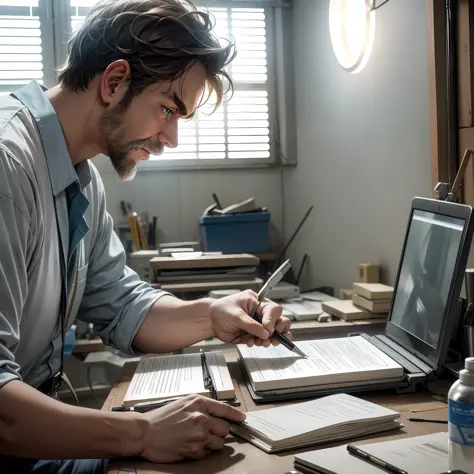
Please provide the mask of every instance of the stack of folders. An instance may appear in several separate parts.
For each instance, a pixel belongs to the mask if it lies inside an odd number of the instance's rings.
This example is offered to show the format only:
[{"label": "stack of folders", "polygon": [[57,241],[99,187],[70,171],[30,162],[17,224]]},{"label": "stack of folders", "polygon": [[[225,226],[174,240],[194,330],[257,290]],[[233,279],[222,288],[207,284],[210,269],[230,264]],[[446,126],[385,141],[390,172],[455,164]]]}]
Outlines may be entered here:
[{"label": "stack of folders", "polygon": [[[356,447],[378,460],[370,461],[349,452],[346,445],[337,447],[307,452],[296,455],[294,465],[299,472],[308,474],[378,474],[385,472],[405,472],[409,474],[436,473],[447,472],[449,467],[448,456],[448,436],[446,432],[368,444],[360,445]],[[384,463],[390,464],[392,468],[388,470],[381,468]]]},{"label": "stack of folders", "polygon": [[402,428],[402,424],[396,421],[399,416],[398,412],[386,408],[346,394],[335,394],[306,402],[280,407],[260,410],[247,413],[246,420],[242,423],[231,425],[231,432],[269,453],[274,453],[292,449],[367,435]]}]

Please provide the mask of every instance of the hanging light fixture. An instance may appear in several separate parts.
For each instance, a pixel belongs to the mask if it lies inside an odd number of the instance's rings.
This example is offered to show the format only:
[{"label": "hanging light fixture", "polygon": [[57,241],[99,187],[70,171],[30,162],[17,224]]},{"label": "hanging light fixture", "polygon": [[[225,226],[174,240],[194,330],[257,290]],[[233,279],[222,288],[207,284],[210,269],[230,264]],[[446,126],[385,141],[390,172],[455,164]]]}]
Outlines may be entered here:
[{"label": "hanging light fixture", "polygon": [[329,19],[330,35],[333,48],[336,57],[340,65],[347,71],[353,73],[357,73],[361,71],[367,63],[371,53],[375,35],[375,10],[372,4],[372,0],[330,0],[329,9]]}]

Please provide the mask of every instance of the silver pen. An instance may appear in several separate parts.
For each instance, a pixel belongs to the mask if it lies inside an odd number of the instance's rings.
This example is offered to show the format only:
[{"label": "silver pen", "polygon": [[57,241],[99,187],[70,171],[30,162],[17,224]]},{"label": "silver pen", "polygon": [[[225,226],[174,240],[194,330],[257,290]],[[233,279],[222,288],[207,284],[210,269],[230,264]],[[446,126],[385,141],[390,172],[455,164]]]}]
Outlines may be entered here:
[{"label": "silver pen", "polygon": [[[257,295],[257,305],[254,310],[251,317],[262,325],[262,318],[256,313],[261,303],[269,292],[280,282],[285,274],[291,267],[290,261],[288,259],[270,276]],[[294,352],[305,359],[307,355],[285,336],[275,330],[272,336],[288,349]]]}]

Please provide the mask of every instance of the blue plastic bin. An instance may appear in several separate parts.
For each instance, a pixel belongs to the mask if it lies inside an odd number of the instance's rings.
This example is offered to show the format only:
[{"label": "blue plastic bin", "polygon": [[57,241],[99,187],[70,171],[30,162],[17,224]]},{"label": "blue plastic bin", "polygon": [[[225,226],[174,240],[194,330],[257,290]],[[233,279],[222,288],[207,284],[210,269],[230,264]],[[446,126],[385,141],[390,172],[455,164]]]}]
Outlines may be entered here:
[{"label": "blue plastic bin", "polygon": [[256,252],[265,252],[269,250],[269,229],[270,213],[266,212],[259,212],[257,213],[249,213],[221,216],[205,216],[200,218],[200,223],[204,250],[210,252],[215,252],[219,251],[225,254]]}]

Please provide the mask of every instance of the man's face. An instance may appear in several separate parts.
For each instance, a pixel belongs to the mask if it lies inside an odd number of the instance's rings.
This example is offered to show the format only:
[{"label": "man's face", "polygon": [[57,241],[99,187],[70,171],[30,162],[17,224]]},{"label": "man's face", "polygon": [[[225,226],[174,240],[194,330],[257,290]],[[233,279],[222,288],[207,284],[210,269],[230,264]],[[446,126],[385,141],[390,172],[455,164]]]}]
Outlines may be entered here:
[{"label": "man's face", "polygon": [[[129,181],[135,176],[137,163],[142,160],[147,160],[151,154],[158,155],[162,153],[165,146],[172,148],[178,146],[178,120],[193,114],[203,94],[206,77],[205,69],[201,64],[195,64],[185,74],[175,81],[153,85],[148,87],[140,94],[132,99],[131,103],[125,108],[118,99],[107,107],[100,121],[100,126],[105,152],[109,157],[120,178],[125,181]],[[121,99],[127,90],[122,88]]]}]

